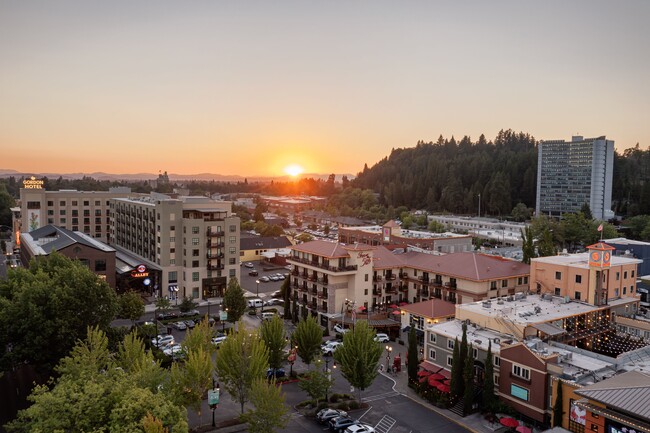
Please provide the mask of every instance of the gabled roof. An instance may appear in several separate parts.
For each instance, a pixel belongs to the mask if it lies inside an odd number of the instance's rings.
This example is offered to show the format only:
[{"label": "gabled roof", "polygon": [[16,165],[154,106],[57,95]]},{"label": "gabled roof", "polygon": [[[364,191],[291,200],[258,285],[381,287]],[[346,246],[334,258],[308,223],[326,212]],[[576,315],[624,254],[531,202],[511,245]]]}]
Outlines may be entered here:
[{"label": "gabled roof", "polygon": [[276,249],[285,248],[292,245],[288,238],[286,236],[270,237],[259,237],[241,237],[240,242],[240,249],[243,250],[268,249]]},{"label": "gabled roof", "polygon": [[630,371],[591,385],[589,385],[574,391],[578,394],[592,400],[602,403],[611,408],[615,408],[622,411],[650,420],[650,389],[650,375],[637,371]]},{"label": "gabled roof", "polygon": [[530,265],[496,256],[467,252],[436,256],[428,254],[411,252],[404,255],[407,256],[408,266],[427,272],[444,274],[453,277],[468,280],[481,281],[512,277],[522,275],[529,275],[530,271]]},{"label": "gabled roof", "polygon": [[387,222],[382,226],[385,227],[390,228],[399,227],[399,223],[398,225],[394,220],[391,220]]},{"label": "gabled roof", "polygon": [[400,267],[406,266],[407,263],[404,259],[403,254],[394,254],[388,249],[382,246],[378,246],[380,247],[375,247],[373,265],[373,269],[377,270],[386,269],[392,269]]},{"label": "gabled roof", "polygon": [[75,232],[53,225],[47,225],[25,234],[28,240],[30,236],[35,248],[40,248],[44,254],[49,254],[54,251],[59,251],[67,247],[77,243],[95,249],[105,251],[114,251],[114,249],[87,236],[79,232]]},{"label": "gabled roof", "polygon": [[293,245],[292,250],[330,258],[349,257],[349,255],[345,247],[341,244],[337,242],[330,242],[322,240],[315,240],[294,246]]}]

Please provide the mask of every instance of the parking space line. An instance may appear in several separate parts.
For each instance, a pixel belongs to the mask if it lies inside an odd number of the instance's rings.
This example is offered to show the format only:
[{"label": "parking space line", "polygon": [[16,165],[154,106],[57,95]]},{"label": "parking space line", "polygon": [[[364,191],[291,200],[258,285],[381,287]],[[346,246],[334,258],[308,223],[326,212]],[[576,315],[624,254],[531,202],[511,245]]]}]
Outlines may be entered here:
[{"label": "parking space line", "polygon": [[388,433],[396,423],[395,419],[387,415],[384,415],[380,420],[375,427],[375,431],[379,433]]}]

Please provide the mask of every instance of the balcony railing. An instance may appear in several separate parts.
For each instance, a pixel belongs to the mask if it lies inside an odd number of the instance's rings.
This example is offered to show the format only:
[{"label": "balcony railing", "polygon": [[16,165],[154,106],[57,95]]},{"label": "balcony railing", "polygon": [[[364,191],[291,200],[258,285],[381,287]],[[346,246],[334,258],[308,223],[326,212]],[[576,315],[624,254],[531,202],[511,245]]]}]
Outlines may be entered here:
[{"label": "balcony railing", "polygon": [[403,285],[399,286],[399,291],[403,292],[407,292],[408,290],[408,286],[406,285]]},{"label": "balcony railing", "polygon": [[314,288],[311,289],[311,294],[315,296],[319,295],[318,294],[318,290]]},{"label": "balcony railing", "polygon": [[220,259],[224,258],[224,253],[212,253],[208,252],[206,256],[207,256],[208,259]]},{"label": "balcony railing", "polygon": [[320,278],[322,279],[318,279],[318,283],[323,284],[321,285],[327,286],[328,284],[328,278]]},{"label": "balcony railing", "polygon": [[396,294],[398,291],[396,287],[392,287],[390,288],[386,288],[385,291],[388,294]]},{"label": "balcony railing", "polygon": [[224,242],[213,241],[212,239],[208,239],[207,243],[207,247],[212,248],[222,248],[225,246]]},{"label": "balcony railing", "polygon": [[380,275],[377,275],[373,276],[373,281],[382,281],[383,277]]},{"label": "balcony railing", "polygon": [[224,269],[224,265],[217,262],[217,263],[208,262],[208,267],[207,265],[208,270],[222,270]]},{"label": "balcony railing", "polygon": [[328,297],[328,292],[326,291],[319,291],[318,293],[318,297],[322,299]]},{"label": "balcony railing", "polygon": [[391,274],[386,276],[386,280],[391,281],[392,281],[396,280],[397,276],[395,274]]},{"label": "balcony railing", "polygon": [[208,229],[206,234],[207,234],[208,237],[221,237],[225,236],[225,232],[223,231],[213,231]]},{"label": "balcony railing", "polygon": [[328,312],[328,308],[325,306],[320,306],[319,308],[318,306],[318,311],[321,312],[326,313]]},{"label": "balcony railing", "polygon": [[300,263],[334,272],[340,272],[353,271],[357,270],[357,265],[350,265],[342,267],[332,266],[327,265],[320,262],[315,262],[311,260],[307,259],[300,258],[293,256],[288,259]]},{"label": "balcony railing", "polygon": [[373,292],[373,295],[377,296],[381,296],[382,294],[382,290],[378,289],[373,289],[372,294]]}]

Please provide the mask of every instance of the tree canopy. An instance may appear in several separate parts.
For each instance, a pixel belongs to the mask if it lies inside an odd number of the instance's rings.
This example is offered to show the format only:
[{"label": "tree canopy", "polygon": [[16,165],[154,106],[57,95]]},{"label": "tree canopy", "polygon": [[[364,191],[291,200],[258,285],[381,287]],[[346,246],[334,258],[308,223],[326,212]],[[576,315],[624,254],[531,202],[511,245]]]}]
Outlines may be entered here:
[{"label": "tree canopy", "polygon": [[246,300],[244,296],[244,292],[241,287],[236,277],[231,277],[225,292],[223,300],[222,308],[227,309],[228,315],[228,321],[232,323],[238,322],[246,310],[247,306]]},{"label": "tree canopy", "polygon": [[320,347],[322,342],[323,332],[320,326],[316,321],[315,318],[310,315],[305,319],[300,320],[292,336],[294,344],[297,346],[297,355],[308,365],[313,362],[320,352]]}]

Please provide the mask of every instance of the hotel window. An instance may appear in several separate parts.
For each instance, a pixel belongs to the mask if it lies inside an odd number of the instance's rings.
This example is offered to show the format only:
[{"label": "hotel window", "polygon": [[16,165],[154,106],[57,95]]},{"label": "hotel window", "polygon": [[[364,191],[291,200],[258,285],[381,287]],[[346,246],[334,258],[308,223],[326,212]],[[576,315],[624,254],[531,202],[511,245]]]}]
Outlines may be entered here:
[{"label": "hotel window", "polygon": [[47,204],[49,207],[54,206],[54,202],[52,201],[48,201]]},{"label": "hotel window", "polygon": [[436,351],[434,349],[430,349],[429,352],[429,359],[434,360],[436,360]]},{"label": "hotel window", "polygon": [[175,265],[175,259],[170,259],[169,261],[169,265]]},{"label": "hotel window", "polygon": [[47,213],[49,217],[50,216],[53,216],[54,214],[54,210],[52,209],[48,209]]},{"label": "hotel window", "polygon": [[560,296],[561,292],[561,289],[556,287],[554,290],[555,297],[556,296]]},{"label": "hotel window", "polygon": [[448,348],[453,350],[454,348],[455,340],[453,340],[449,339],[447,342],[447,346]]},{"label": "hotel window", "polygon": [[95,216],[101,216],[101,211],[100,209],[96,209],[95,212]]},{"label": "hotel window", "polygon": [[562,278],[561,272],[557,271],[555,273],[555,279],[557,280],[561,280]]},{"label": "hotel window", "polygon": [[197,249],[193,249],[192,252],[192,256],[195,257],[199,257],[199,250]]},{"label": "hotel window", "polygon": [[633,269],[631,272],[631,276],[633,279],[635,275],[635,271]]},{"label": "hotel window", "polygon": [[87,200],[83,201],[83,206],[89,206],[89,202],[90,201]]},{"label": "hotel window", "polygon": [[104,260],[95,260],[95,271],[97,272],[101,272],[106,271],[106,261]]},{"label": "hotel window", "polygon": [[95,206],[100,206],[101,204],[102,203],[98,200],[95,200]]},{"label": "hotel window", "polygon": [[501,284],[503,288],[507,287],[507,280],[505,279],[501,281],[502,284]]},{"label": "hotel window", "polygon": [[236,236],[231,236],[229,237],[229,241],[231,244],[235,244],[236,242]]},{"label": "hotel window", "polygon": [[369,275],[367,274],[365,274],[365,282],[368,282],[369,278]]},{"label": "hotel window", "polygon": [[170,271],[168,274],[168,279],[170,283],[175,282],[177,282],[177,271]]},{"label": "hotel window", "polygon": [[494,366],[500,366],[500,357],[495,355],[494,356]]},{"label": "hotel window", "polygon": [[528,284],[528,277],[526,277],[528,276],[524,277],[524,284]]},{"label": "hotel window", "polygon": [[616,272],[616,280],[617,282],[620,278],[620,272]]},{"label": "hotel window", "polygon": [[193,260],[192,263],[192,267],[197,268],[195,267],[199,267],[199,260]]},{"label": "hotel window", "polygon": [[576,275],[575,278],[575,282],[577,283],[581,283],[582,281],[582,276],[580,275]]},{"label": "hotel window", "polygon": [[623,288],[623,292],[622,292],[624,296],[627,292],[627,288],[625,285]]},{"label": "hotel window", "polygon": [[173,236],[169,238],[169,242],[172,243],[170,242],[175,242],[175,236],[174,238]]},{"label": "hotel window", "polygon": [[236,271],[234,269],[230,269],[229,272],[229,276],[231,277],[235,277],[236,275]]},{"label": "hotel window", "polygon": [[496,281],[492,281],[491,283],[490,281],[490,290],[495,290],[497,289],[496,285]]},{"label": "hotel window", "polygon": [[625,271],[623,277],[625,279],[627,279],[628,278],[627,273],[628,275],[627,271]]},{"label": "hotel window", "polygon": [[473,358],[476,359],[478,358],[478,350],[477,348],[473,348]]},{"label": "hotel window", "polygon": [[89,233],[90,231],[90,227],[89,225],[85,225],[84,228],[84,233]]},{"label": "hotel window", "polygon": [[195,281],[199,281],[199,272],[192,272],[192,281],[197,282]]},{"label": "hotel window", "polygon": [[236,225],[230,225],[229,227],[229,231],[232,232],[236,232]]},{"label": "hotel window", "polygon": [[78,201],[74,200],[72,202],[72,206],[78,206]]},{"label": "hotel window", "polygon": [[233,258],[229,258],[229,265],[234,265],[236,264],[236,260],[233,256]]},{"label": "hotel window", "polygon": [[229,253],[231,254],[235,254],[236,252],[236,248],[234,247],[230,247],[229,249]]},{"label": "hotel window", "polygon": [[199,238],[192,238],[192,245],[199,245]]},{"label": "hotel window", "polygon": [[175,226],[173,225],[170,226],[170,231],[175,231]]},{"label": "hotel window", "polygon": [[199,227],[192,227],[192,234],[198,234],[199,232]]},{"label": "hotel window", "polygon": [[494,374],[494,384],[498,386],[499,384],[499,376],[498,374]]},{"label": "hotel window", "polygon": [[453,362],[453,357],[448,355],[447,358],[447,364],[448,366],[452,366]]},{"label": "hotel window", "polygon": [[593,423],[591,425],[591,431],[599,432],[598,431],[598,425]]},{"label": "hotel window", "polygon": [[527,380],[530,380],[530,369],[529,369],[517,364],[513,364],[512,367],[512,374],[517,377]]},{"label": "hotel window", "polygon": [[62,206],[66,206],[66,202],[64,201],[60,201],[59,205]]},{"label": "hotel window", "polygon": [[195,300],[196,299],[199,297],[199,288],[197,287],[193,287],[192,290],[192,296]]},{"label": "hotel window", "polygon": [[60,218],[60,224],[66,224],[66,218]]},{"label": "hotel window", "polygon": [[78,231],[78,226],[74,225],[76,226],[72,226],[72,231]]},{"label": "hotel window", "polygon": [[431,332],[429,335],[429,342],[432,343],[436,343],[437,341],[437,335],[435,333]]},{"label": "hotel window", "polygon": [[574,297],[575,300],[580,300],[581,298],[581,292],[576,291]]}]

